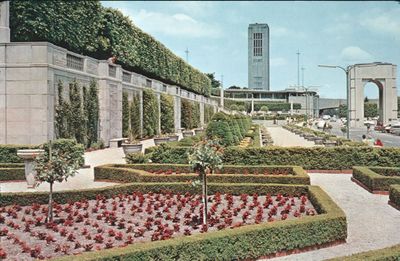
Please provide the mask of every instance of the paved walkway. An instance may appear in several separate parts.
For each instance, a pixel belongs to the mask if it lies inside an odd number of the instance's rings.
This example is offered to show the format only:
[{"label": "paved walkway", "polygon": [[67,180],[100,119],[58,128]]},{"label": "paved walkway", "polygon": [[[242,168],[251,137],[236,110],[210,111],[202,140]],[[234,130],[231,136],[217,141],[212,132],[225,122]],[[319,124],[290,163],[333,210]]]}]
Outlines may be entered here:
[{"label": "paved walkway", "polygon": [[312,147],[316,146],[313,141],[308,141],[301,137],[279,126],[280,127],[272,127],[268,126],[270,127],[266,127],[270,134],[275,146],[290,147],[296,146],[307,147]]},{"label": "paved walkway", "polygon": [[348,225],[348,234],[347,243],[336,246],[284,257],[272,259],[275,260],[322,260],[330,258],[343,256],[365,251],[387,247],[400,243],[400,235],[399,231],[400,223],[400,212],[387,204],[388,200],[388,196],[377,195],[371,194],[354,183],[350,179],[352,175],[340,174],[310,174],[311,180],[311,184],[318,185],[323,188],[342,209],[346,214]]}]

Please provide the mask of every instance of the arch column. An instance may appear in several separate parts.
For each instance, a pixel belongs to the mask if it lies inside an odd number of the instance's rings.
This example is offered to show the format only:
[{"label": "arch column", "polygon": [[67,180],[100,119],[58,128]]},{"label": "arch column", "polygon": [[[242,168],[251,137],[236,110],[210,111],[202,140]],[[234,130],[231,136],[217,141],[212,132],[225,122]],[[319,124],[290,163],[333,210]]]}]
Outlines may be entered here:
[{"label": "arch column", "polygon": [[4,2],[0,2],[0,42],[3,43],[9,43],[10,41],[10,37],[9,18],[9,1],[2,1]]}]

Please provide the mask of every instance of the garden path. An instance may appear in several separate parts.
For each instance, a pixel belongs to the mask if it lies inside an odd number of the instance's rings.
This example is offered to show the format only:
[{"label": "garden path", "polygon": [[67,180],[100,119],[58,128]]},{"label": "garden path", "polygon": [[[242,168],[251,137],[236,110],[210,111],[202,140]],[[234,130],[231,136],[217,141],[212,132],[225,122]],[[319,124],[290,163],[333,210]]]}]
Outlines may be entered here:
[{"label": "garden path", "polygon": [[274,259],[272,260],[323,260],[329,258],[338,257],[375,249],[391,246],[400,243],[400,234],[398,230],[400,226],[400,212],[392,207],[388,205],[388,196],[378,195],[371,194],[351,181],[351,175],[341,174],[310,174],[312,185],[317,185],[324,189],[341,208],[346,214],[348,225],[348,234],[347,243],[335,246]]},{"label": "garden path", "polygon": [[308,141],[301,137],[285,129],[280,126],[274,127],[263,125],[266,126],[266,127],[270,134],[275,146],[290,147],[296,146],[307,147],[312,147],[316,146],[313,141]]}]

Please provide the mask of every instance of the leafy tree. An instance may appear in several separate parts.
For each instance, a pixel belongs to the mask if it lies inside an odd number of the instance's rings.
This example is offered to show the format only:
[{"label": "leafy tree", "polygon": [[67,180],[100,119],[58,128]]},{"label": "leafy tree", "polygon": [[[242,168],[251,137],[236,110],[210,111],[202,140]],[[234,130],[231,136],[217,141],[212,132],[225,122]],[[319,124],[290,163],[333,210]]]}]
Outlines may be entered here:
[{"label": "leafy tree", "polygon": [[221,86],[221,82],[216,79],[215,77],[215,73],[206,73],[205,75],[210,79],[211,83],[211,88],[220,88]]},{"label": "leafy tree", "polygon": [[131,139],[135,139],[140,136],[141,125],[140,118],[140,99],[139,95],[134,95],[132,102],[130,104],[130,127],[131,131],[130,136]]},{"label": "leafy tree", "polygon": [[64,101],[63,94],[64,91],[63,86],[63,82],[59,79],[57,86],[57,93],[58,97],[57,104],[55,108],[55,121],[56,137],[61,138],[67,138],[69,137],[68,130],[68,121],[67,123],[68,115],[67,103],[68,102]]},{"label": "leafy tree", "polygon": [[366,96],[365,95],[364,103],[368,103],[369,101],[368,97]]},{"label": "leafy tree", "polygon": [[143,92],[143,135],[146,137],[150,137],[154,136],[158,134],[159,114],[158,107],[159,107],[158,103],[157,98],[153,90],[145,89]]},{"label": "leafy tree", "polygon": [[263,106],[259,109],[261,110],[259,111],[268,112],[268,110],[269,110],[267,106]]},{"label": "leafy tree", "polygon": [[98,137],[99,115],[99,104],[98,89],[97,84],[95,80],[93,80],[90,82],[88,94],[87,111],[86,115],[87,119],[87,147],[91,147],[92,145],[98,141]]},{"label": "leafy tree", "polygon": [[238,106],[235,104],[234,104],[230,106],[230,109],[234,111],[238,111]]},{"label": "leafy tree", "polygon": [[207,190],[207,174],[211,174],[216,169],[222,168],[222,153],[223,155],[222,147],[218,145],[218,142],[210,140],[208,141],[202,141],[195,145],[189,154],[189,163],[195,171],[199,173],[199,176],[202,181],[202,191],[204,208],[203,209],[203,224],[207,226],[207,205],[208,201]]},{"label": "leafy tree", "polygon": [[181,99],[181,124],[182,128],[188,129],[192,129],[193,127],[193,108],[190,101],[186,99]]},{"label": "leafy tree", "polygon": [[69,111],[70,109],[69,118],[69,133],[76,139],[78,143],[86,144],[86,122],[84,116],[83,108],[82,103],[82,98],[80,88],[75,78],[71,84],[70,82],[70,87],[69,98],[70,102]]},{"label": "leafy tree", "polygon": [[376,103],[367,102],[365,103],[364,104],[364,117],[372,118],[378,116],[378,108]]},{"label": "leafy tree", "polygon": [[128,94],[125,92],[123,92],[122,97],[122,129],[123,137],[129,137],[130,135],[130,111],[129,107]]},{"label": "leafy tree", "polygon": [[62,182],[75,175],[80,166],[79,160],[64,151],[60,149],[52,149],[51,141],[49,144],[49,150],[43,154],[37,157],[36,161],[36,165],[35,169],[37,173],[36,175],[36,179],[39,183],[46,182],[50,184],[49,198],[48,215],[46,219],[49,223],[53,221],[53,186],[55,182]]},{"label": "leafy tree", "polygon": [[161,113],[160,118],[161,116],[161,131],[163,134],[167,133],[171,133],[175,131],[174,122],[174,103],[173,99],[174,98],[169,95],[165,94],[161,94],[160,101],[160,105]]},{"label": "leafy tree", "polygon": [[241,89],[241,87],[233,85],[228,88],[229,89]]}]

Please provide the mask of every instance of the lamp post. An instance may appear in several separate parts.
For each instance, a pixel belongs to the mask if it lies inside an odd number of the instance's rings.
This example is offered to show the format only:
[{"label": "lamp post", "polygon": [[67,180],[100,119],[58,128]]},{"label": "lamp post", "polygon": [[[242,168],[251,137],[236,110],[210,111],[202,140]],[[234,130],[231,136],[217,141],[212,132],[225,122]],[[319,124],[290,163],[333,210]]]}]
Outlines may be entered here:
[{"label": "lamp post", "polygon": [[346,131],[347,139],[350,139],[350,133],[349,129],[350,125],[350,90],[349,77],[349,73],[353,66],[350,65],[345,68],[341,66],[331,65],[318,65],[319,67],[330,68],[338,68],[344,71],[346,75],[346,82],[347,100],[347,114],[346,127]]}]

